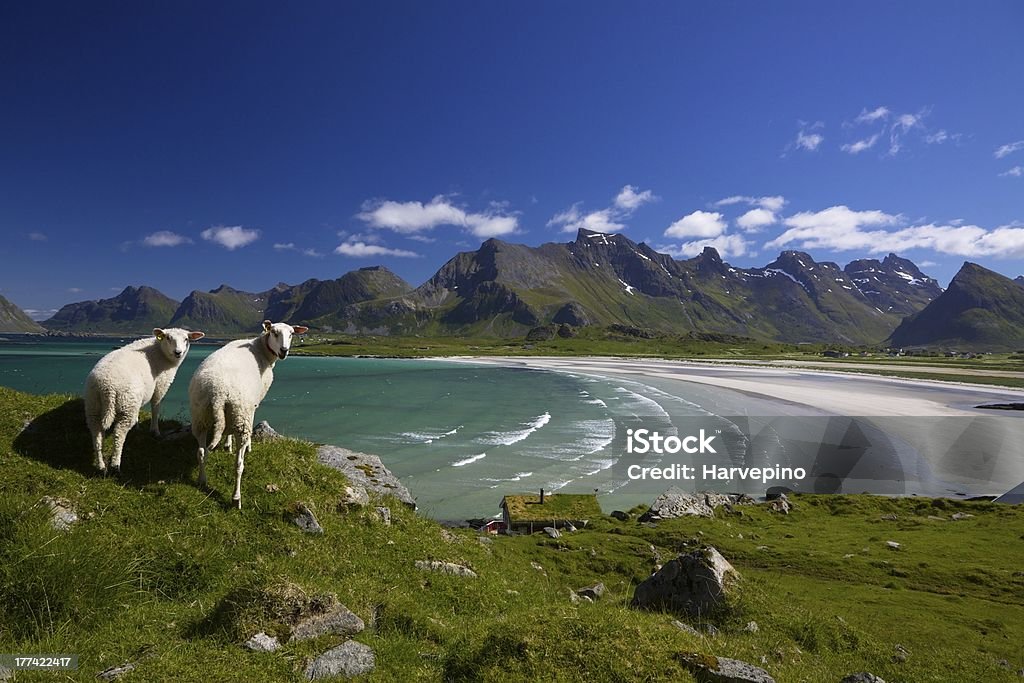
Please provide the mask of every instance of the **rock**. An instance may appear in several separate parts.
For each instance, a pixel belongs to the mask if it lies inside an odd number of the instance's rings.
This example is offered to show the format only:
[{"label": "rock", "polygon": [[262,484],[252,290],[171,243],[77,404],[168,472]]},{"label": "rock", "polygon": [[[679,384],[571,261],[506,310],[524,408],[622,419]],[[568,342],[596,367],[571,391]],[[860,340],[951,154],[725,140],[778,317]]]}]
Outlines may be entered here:
[{"label": "rock", "polygon": [[750,621],[745,625],[744,631],[750,633],[757,633],[759,630],[759,626],[756,621]]},{"label": "rock", "polygon": [[13,675],[10,669],[7,668],[0,664],[0,682],[4,682],[9,680]]},{"label": "rock", "polygon": [[900,644],[896,644],[894,648],[895,652],[891,659],[895,663],[901,663],[906,662],[910,654],[908,650]]},{"label": "rock", "polygon": [[789,514],[794,507],[785,493],[780,493],[777,497],[767,502],[767,507],[769,511],[782,514]]},{"label": "rock", "polygon": [[677,558],[669,561],[659,570],[636,587],[632,603],[636,607],[651,609],[666,609],[694,616],[705,615],[724,605],[732,590],[733,584],[739,579],[739,575],[729,562],[713,547],[707,546],[680,554]]},{"label": "rock", "polygon": [[713,517],[715,506],[730,503],[731,497],[721,494],[689,493],[683,491],[677,487],[671,487],[655,499],[649,510],[640,517],[640,522],[646,522],[689,516]]},{"label": "rock", "polygon": [[571,591],[570,589],[569,593],[570,603],[576,604],[582,602],[593,603],[592,597],[579,595],[578,592]]},{"label": "rock", "polygon": [[50,524],[55,530],[62,531],[66,531],[70,530],[71,526],[79,521],[79,518],[68,499],[45,496],[40,501],[49,508],[50,514]]},{"label": "rock", "polygon": [[578,334],[577,330],[573,326],[566,324],[560,324],[557,330],[557,335],[561,338],[575,338]]},{"label": "rock", "polygon": [[136,662],[126,662],[126,663],[118,666],[114,666],[104,670],[97,674],[97,678],[102,680],[109,681],[115,680],[121,676],[132,671],[136,668]]},{"label": "rock", "polygon": [[615,510],[611,512],[610,516],[617,520],[624,522],[628,521],[632,518],[629,513],[619,510]]},{"label": "rock", "polygon": [[848,675],[841,680],[840,683],[886,683],[883,679],[875,675],[868,672],[859,672]]},{"label": "rock", "polygon": [[561,307],[555,314],[552,319],[553,323],[569,325],[575,327],[583,327],[589,325],[590,321],[586,311],[582,306],[575,302],[570,302]]},{"label": "rock", "polygon": [[703,624],[703,628],[706,634],[713,637],[717,637],[720,633],[720,631],[714,624],[708,623]]},{"label": "rock", "polygon": [[526,335],[525,340],[529,342],[549,341],[555,337],[557,331],[555,327],[550,325],[542,325],[544,326],[533,327]]},{"label": "rock", "polygon": [[264,420],[257,424],[252,431],[252,440],[256,442],[266,442],[280,440],[284,438],[284,437],[274,430],[267,421]]},{"label": "rock", "polygon": [[967,513],[959,512],[952,514],[950,518],[955,521],[958,521],[974,517],[974,515]]},{"label": "rock", "polygon": [[305,675],[308,680],[314,680],[331,677],[343,676],[349,678],[369,673],[375,669],[375,656],[373,650],[364,644],[351,640],[325,652],[311,662],[305,671]]},{"label": "rock", "polygon": [[271,493],[275,493],[280,492],[280,487],[275,483],[268,483],[265,487],[266,492]]},{"label": "rock", "polygon": [[776,499],[781,495],[785,495],[794,493],[793,489],[783,486],[775,486],[767,488],[765,497],[768,502]]},{"label": "rock", "polygon": [[880,517],[880,521],[898,521],[898,516],[894,513],[890,513]]},{"label": "rock", "polygon": [[477,578],[477,574],[469,568],[458,564],[440,561],[428,561],[420,560],[415,562],[415,567],[420,570],[437,572],[457,576],[473,578]]},{"label": "rock", "polygon": [[343,489],[337,505],[338,509],[343,512],[351,508],[356,508],[363,507],[369,504],[369,495],[364,487],[357,485],[346,485]]},{"label": "rock", "polygon": [[296,642],[307,640],[328,634],[351,636],[361,632],[365,627],[364,622],[356,615],[349,610],[344,605],[338,604],[325,613],[311,616],[299,621],[291,630],[289,640]]},{"label": "rock", "polygon": [[374,511],[376,519],[385,526],[391,526],[392,522],[390,507],[380,506],[375,508]]},{"label": "rock", "polygon": [[494,541],[493,539],[487,536],[478,536],[477,539],[478,542],[484,545],[492,545]]},{"label": "rock", "polygon": [[305,532],[323,535],[324,531],[311,509],[304,503],[300,503],[295,504],[293,515],[292,522]]},{"label": "rock", "polygon": [[571,533],[575,533],[578,529],[571,523],[566,521],[565,526],[565,530]]},{"label": "rock", "polygon": [[602,582],[599,582],[591,586],[582,588],[577,590],[575,593],[581,597],[585,597],[595,601],[604,595],[606,588]]},{"label": "rock", "polygon": [[897,551],[901,549],[901,544],[897,542],[890,540],[886,542],[887,547],[892,550]]},{"label": "rock", "polygon": [[695,628],[678,620],[672,620],[671,625],[684,632],[690,635],[696,636],[700,637],[701,635]]},{"label": "rock", "polygon": [[531,561],[531,567],[536,570],[546,575],[546,573],[542,565],[534,561]]},{"label": "rock", "polygon": [[556,528],[552,527],[545,527],[543,530],[547,535],[553,539],[560,538],[561,534]]},{"label": "rock", "polygon": [[317,448],[317,455],[320,462],[345,474],[351,484],[360,486],[369,493],[394,497],[411,508],[416,509],[416,503],[410,492],[383,464],[378,456],[356,452],[335,446],[325,445]]},{"label": "rock", "polygon": [[681,655],[680,660],[693,674],[698,683],[775,683],[774,679],[764,670],[751,664],[739,660],[694,653]]},{"label": "rock", "polygon": [[462,539],[459,535],[454,533],[446,528],[442,527],[440,531],[441,538],[447,543],[459,543]]},{"label": "rock", "polygon": [[246,641],[243,646],[251,651],[258,652],[274,652],[280,648],[280,644],[277,638],[266,634],[265,632],[259,632]]}]

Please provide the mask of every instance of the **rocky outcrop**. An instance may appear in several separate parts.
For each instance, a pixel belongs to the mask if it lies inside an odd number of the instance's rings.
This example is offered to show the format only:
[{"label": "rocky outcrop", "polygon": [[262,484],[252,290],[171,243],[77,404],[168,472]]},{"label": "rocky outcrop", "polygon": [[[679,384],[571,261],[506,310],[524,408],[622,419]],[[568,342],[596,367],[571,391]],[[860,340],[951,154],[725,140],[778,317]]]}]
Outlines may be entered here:
[{"label": "rocky outcrop", "polygon": [[382,496],[392,496],[415,510],[416,503],[410,492],[399,479],[385,467],[378,456],[357,452],[331,445],[323,445],[318,448],[317,453],[319,462],[343,473],[352,484],[362,487],[366,492]]},{"label": "rocky outcrop", "polygon": [[841,680],[840,683],[885,683],[885,680],[869,672],[859,672],[848,675]]},{"label": "rocky outcrop", "polygon": [[375,669],[375,656],[373,650],[365,644],[350,640],[337,647],[331,649],[314,659],[305,670],[305,677],[309,680],[315,680],[342,676],[348,678],[368,674]]},{"label": "rocky outcrop", "polygon": [[271,427],[269,423],[265,420],[258,423],[254,428],[252,434],[252,440],[256,442],[266,442],[279,440],[285,438]]},{"label": "rocky outcrop", "polygon": [[745,662],[735,659],[692,653],[680,655],[680,660],[693,674],[698,683],[775,683],[774,679],[765,670]]},{"label": "rocky outcrop", "polygon": [[754,503],[753,499],[746,495],[723,494],[705,492],[691,493],[683,491],[677,487],[671,487],[655,499],[649,510],[641,516],[640,521],[645,522],[689,516],[713,517],[715,508],[721,506],[730,508],[734,505]]},{"label": "rocky outcrop", "polygon": [[295,504],[292,514],[292,522],[306,533],[323,534],[324,531],[313,512],[308,505],[302,502]]},{"label": "rocky outcrop", "polygon": [[264,632],[258,632],[242,645],[247,649],[254,652],[274,652],[280,648],[280,643],[277,638],[269,635]]},{"label": "rocky outcrop", "polygon": [[664,566],[636,587],[632,603],[634,607],[649,609],[663,609],[692,616],[708,615],[726,606],[740,576],[733,567],[714,547],[704,546],[682,553],[676,558],[667,562]]},{"label": "rocky outcrop", "polygon": [[336,604],[329,610],[323,613],[311,615],[298,622],[292,629],[290,635],[289,641],[304,641],[327,634],[350,636],[357,634],[365,628],[365,624],[361,619],[342,604]]}]

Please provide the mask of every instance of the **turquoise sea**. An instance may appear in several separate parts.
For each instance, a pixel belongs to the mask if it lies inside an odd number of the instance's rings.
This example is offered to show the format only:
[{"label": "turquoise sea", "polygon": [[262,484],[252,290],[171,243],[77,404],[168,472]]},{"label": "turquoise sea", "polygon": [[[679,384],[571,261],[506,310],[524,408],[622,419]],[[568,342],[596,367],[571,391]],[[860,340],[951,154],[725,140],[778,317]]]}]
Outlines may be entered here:
[{"label": "turquoise sea", "polygon": [[[741,491],[763,496],[766,486],[762,481],[638,482],[627,478],[628,465],[662,465],[672,462],[743,466],[802,465],[810,475],[806,481],[775,482],[809,490],[843,479],[847,490],[903,494],[907,475],[945,496],[945,483],[935,481],[913,448],[868,424],[851,429],[806,406],[784,405],[729,391],[681,382],[665,383],[449,361],[307,357],[293,355],[275,366],[275,382],[256,415],[284,434],[379,455],[410,489],[424,514],[445,520],[495,516],[503,494],[540,490],[585,493],[597,491],[606,510],[647,502],[673,483],[689,490]],[[27,392],[80,394],[88,371],[120,340],[20,342],[0,341],[0,384]],[[641,428],[682,437],[702,430],[715,437],[716,454],[669,457],[625,455],[628,431]],[[195,345],[185,361],[165,403],[164,417],[188,422],[187,383],[200,361],[217,347]],[[182,448],[195,448],[191,440],[182,440]]]}]

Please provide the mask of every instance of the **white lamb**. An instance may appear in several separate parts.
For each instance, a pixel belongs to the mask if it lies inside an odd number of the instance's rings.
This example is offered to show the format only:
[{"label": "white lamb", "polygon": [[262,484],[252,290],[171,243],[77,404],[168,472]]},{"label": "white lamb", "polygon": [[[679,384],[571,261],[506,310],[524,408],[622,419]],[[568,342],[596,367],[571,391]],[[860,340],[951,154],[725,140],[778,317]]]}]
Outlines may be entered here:
[{"label": "white lamb", "polygon": [[86,421],[92,435],[95,465],[101,472],[106,472],[103,451],[104,432],[113,428],[113,450],[110,460],[110,469],[116,474],[120,469],[122,450],[127,433],[138,422],[140,409],[147,402],[151,403],[152,414],[150,429],[155,436],[159,436],[159,415],[161,403],[172,383],[180,365],[185,358],[192,342],[205,336],[203,332],[177,328],[161,329],[153,329],[153,337],[143,338],[107,354],[96,363],[86,380],[84,400]]},{"label": "white lamb", "polygon": [[241,491],[240,486],[245,456],[251,448],[251,439],[255,411],[273,383],[273,369],[277,360],[285,358],[288,354],[293,334],[304,334],[309,328],[264,320],[262,334],[254,339],[234,341],[219,349],[204,360],[193,376],[189,386],[192,432],[198,443],[199,486],[206,487],[205,460],[210,451],[214,450],[222,438],[226,435],[228,449],[232,450],[233,443],[237,443],[236,466],[236,481],[233,499],[237,507],[241,509]]}]

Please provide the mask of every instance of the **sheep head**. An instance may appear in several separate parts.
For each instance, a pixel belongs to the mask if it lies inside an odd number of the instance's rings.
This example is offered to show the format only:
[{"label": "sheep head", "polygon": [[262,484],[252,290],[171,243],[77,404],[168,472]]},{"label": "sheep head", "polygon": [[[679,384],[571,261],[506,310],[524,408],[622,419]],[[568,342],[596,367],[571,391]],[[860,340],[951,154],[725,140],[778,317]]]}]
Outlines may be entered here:
[{"label": "sheep head", "polygon": [[184,360],[190,347],[190,343],[206,336],[202,331],[190,331],[179,328],[155,328],[152,333],[156,338],[164,355],[173,363],[179,363]]},{"label": "sheep head", "polygon": [[284,323],[273,323],[269,320],[263,321],[263,331],[264,342],[268,350],[282,360],[286,358],[289,352],[293,335],[298,334],[305,334],[309,329],[304,326],[294,326]]}]

